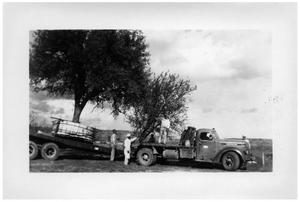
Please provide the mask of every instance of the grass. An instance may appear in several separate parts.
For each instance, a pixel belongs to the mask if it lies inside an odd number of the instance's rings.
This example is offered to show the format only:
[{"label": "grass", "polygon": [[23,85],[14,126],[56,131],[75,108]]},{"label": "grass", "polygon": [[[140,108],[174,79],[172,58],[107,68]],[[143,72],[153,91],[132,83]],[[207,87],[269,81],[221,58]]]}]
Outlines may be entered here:
[{"label": "grass", "polygon": [[[268,172],[272,172],[273,168],[273,153],[272,140],[270,139],[261,139],[258,138],[254,139],[249,139],[250,141],[252,153],[256,158],[257,163],[256,165],[252,165],[248,168],[251,170],[255,171]],[[263,162],[263,157],[264,159],[264,165]]]}]

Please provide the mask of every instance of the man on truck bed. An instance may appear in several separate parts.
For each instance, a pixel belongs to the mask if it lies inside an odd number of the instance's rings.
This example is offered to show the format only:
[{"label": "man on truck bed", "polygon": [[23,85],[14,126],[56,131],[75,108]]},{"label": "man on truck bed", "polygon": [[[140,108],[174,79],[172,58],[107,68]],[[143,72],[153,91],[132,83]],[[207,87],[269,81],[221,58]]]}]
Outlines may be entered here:
[{"label": "man on truck bed", "polygon": [[164,116],[161,120],[160,135],[159,139],[159,143],[167,144],[166,143],[168,131],[170,127],[170,122],[168,118],[166,117],[168,116]]}]

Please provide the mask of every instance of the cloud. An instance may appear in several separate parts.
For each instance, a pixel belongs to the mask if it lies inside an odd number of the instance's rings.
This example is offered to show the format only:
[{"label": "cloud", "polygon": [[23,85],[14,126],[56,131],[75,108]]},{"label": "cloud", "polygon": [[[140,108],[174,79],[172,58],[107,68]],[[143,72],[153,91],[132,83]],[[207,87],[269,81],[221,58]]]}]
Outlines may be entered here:
[{"label": "cloud", "polygon": [[54,114],[64,114],[65,112],[64,108],[60,108],[56,110],[52,110],[51,113]]},{"label": "cloud", "polygon": [[49,104],[48,105],[46,101],[39,101],[41,102],[34,103],[30,103],[30,108],[31,108],[40,112],[50,112],[51,110],[51,106]]},{"label": "cloud", "polygon": [[233,71],[232,75],[227,79],[244,79],[248,80],[249,79],[253,79],[264,75],[262,74],[260,74],[258,70],[246,61],[240,60],[234,60],[236,61],[231,61],[229,64],[230,67],[229,68]]},{"label": "cloud", "polygon": [[253,30],[229,30],[219,31],[189,30],[175,31],[172,30],[168,31],[149,31],[145,32],[147,41],[149,42],[149,48],[151,55],[151,67],[154,72],[159,73],[163,71],[169,70],[174,73],[177,73],[184,77],[188,77],[195,82],[205,82],[209,80],[219,80],[233,79],[237,81],[251,79],[268,75],[271,75],[271,36],[268,32]]},{"label": "cloud", "polygon": [[154,37],[156,38],[151,38],[148,40],[147,41],[149,45],[150,54],[152,55],[153,54],[159,55],[160,54],[165,53],[171,49],[172,47],[173,41],[169,39],[170,40],[165,40],[161,38],[158,38]]},{"label": "cloud", "polygon": [[[81,117],[81,120],[82,124],[88,125],[99,129],[114,129],[127,130],[131,130],[131,128],[129,124],[125,121],[125,119],[124,115],[120,114],[116,119],[114,118],[113,117],[110,110],[102,110],[100,111],[96,111],[92,113],[87,114],[86,110],[85,112],[84,110]],[[87,106],[88,108],[91,106]]]},{"label": "cloud", "polygon": [[204,113],[208,113],[213,111],[213,109],[211,108],[203,108],[202,111]]},{"label": "cloud", "polygon": [[258,109],[256,108],[244,108],[246,109],[241,109],[241,113],[254,113],[258,111]]},{"label": "cloud", "polygon": [[86,118],[82,120],[82,124],[83,122],[84,124],[89,126],[93,126],[95,127],[100,125],[102,121],[102,119],[98,117],[94,118]]},{"label": "cloud", "polygon": [[183,64],[183,63],[187,62],[187,59],[181,55],[180,54],[174,55],[169,55],[165,57],[161,58],[160,59],[160,64],[163,66],[171,67],[177,65]]}]

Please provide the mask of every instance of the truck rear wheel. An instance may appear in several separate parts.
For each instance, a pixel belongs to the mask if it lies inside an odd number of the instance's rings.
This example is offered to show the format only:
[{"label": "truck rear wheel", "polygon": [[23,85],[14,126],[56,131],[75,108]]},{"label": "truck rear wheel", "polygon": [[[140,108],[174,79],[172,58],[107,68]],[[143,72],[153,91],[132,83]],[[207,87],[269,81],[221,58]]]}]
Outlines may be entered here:
[{"label": "truck rear wheel", "polygon": [[57,159],[59,155],[60,151],[58,146],[54,143],[48,143],[44,144],[41,150],[41,154],[44,159],[47,160],[53,161]]},{"label": "truck rear wheel", "polygon": [[32,141],[30,141],[29,144],[29,152],[30,160],[32,160],[36,158],[38,154],[38,147],[36,143]]},{"label": "truck rear wheel", "polygon": [[240,166],[240,160],[239,155],[234,152],[228,152],[224,154],[222,158],[222,164],[225,170],[233,171],[238,169]]},{"label": "truck rear wheel", "polygon": [[153,153],[151,149],[147,148],[143,148],[139,150],[137,154],[137,160],[139,164],[145,166],[149,166],[155,162],[156,158]]}]

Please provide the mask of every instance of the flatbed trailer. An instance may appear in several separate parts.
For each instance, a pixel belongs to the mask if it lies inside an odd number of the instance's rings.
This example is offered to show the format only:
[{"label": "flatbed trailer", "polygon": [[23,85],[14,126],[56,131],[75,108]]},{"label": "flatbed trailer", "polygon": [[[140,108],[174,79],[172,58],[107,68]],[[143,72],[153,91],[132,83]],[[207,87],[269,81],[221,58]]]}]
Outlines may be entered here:
[{"label": "flatbed trailer", "polygon": [[[96,154],[110,154],[111,150],[111,145],[107,143],[100,143],[86,142],[81,140],[62,137],[56,135],[52,133],[37,132],[39,133],[33,133],[29,135],[30,142],[29,147],[30,159],[35,159],[39,153],[40,153],[43,158],[47,160],[55,160],[60,156],[61,150],[68,149],[72,149],[84,151],[89,152]],[[120,155],[123,154],[123,146],[116,146],[116,155]]]}]

